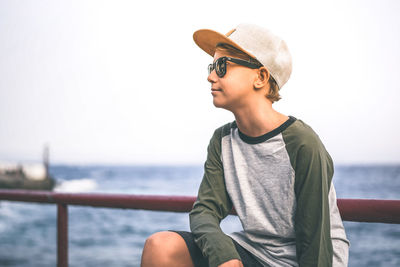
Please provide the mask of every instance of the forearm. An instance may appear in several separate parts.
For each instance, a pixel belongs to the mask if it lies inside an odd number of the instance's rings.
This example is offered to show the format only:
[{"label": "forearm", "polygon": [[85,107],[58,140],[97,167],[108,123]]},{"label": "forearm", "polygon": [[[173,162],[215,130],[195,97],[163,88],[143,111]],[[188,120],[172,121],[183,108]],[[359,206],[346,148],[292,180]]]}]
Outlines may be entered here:
[{"label": "forearm", "polygon": [[195,241],[206,257],[208,257],[210,266],[218,266],[223,263],[233,259],[240,259],[235,247],[230,237],[224,234],[219,225],[219,220],[215,216],[212,211],[204,209],[200,204],[196,204],[190,215],[190,224],[191,230],[195,237]]}]

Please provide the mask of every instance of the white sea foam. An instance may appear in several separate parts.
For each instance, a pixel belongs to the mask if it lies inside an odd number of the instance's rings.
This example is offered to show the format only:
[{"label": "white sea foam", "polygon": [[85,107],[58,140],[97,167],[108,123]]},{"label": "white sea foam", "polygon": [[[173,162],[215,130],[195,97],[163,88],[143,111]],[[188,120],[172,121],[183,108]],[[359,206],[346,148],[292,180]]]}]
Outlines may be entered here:
[{"label": "white sea foam", "polygon": [[95,191],[98,186],[98,185],[95,180],[87,178],[82,178],[84,179],[66,180],[62,181],[55,187],[54,191],[59,192],[66,192],[73,193],[84,192],[88,192]]}]

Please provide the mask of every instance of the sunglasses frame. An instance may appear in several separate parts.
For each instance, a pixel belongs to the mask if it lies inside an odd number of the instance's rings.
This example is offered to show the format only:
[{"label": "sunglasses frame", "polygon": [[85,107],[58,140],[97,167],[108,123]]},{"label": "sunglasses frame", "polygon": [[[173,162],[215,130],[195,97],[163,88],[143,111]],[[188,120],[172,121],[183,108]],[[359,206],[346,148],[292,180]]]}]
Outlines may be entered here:
[{"label": "sunglasses frame", "polygon": [[221,78],[226,74],[226,62],[229,61],[237,64],[243,66],[253,69],[257,69],[261,67],[263,65],[240,59],[225,56],[219,58],[214,62],[208,66],[208,71],[210,75],[213,70],[215,70],[217,75]]}]

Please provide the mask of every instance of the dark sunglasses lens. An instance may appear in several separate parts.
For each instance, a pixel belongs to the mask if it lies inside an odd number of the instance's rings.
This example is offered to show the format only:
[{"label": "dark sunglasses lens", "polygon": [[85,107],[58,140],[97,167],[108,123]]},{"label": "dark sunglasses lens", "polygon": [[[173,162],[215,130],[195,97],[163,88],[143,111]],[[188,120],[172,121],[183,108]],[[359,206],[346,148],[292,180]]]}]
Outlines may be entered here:
[{"label": "dark sunglasses lens", "polygon": [[216,66],[216,72],[218,76],[222,78],[225,75],[226,71],[226,62],[225,58],[220,58],[215,62]]}]

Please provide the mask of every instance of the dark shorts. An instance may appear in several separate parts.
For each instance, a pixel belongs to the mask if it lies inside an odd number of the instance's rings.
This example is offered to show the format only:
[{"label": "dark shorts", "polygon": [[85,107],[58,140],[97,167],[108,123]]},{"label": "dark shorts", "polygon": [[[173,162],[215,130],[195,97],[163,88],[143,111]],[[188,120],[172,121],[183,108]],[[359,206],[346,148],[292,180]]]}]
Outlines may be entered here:
[{"label": "dark shorts", "polygon": [[[192,259],[193,263],[195,267],[208,267],[208,259],[202,255],[201,251],[194,241],[194,237],[191,232],[181,231],[171,231],[177,233],[182,236],[185,241]],[[262,267],[262,265],[256,260],[254,256],[241,246],[234,240],[232,239],[238,253],[244,266],[247,267]]]}]

